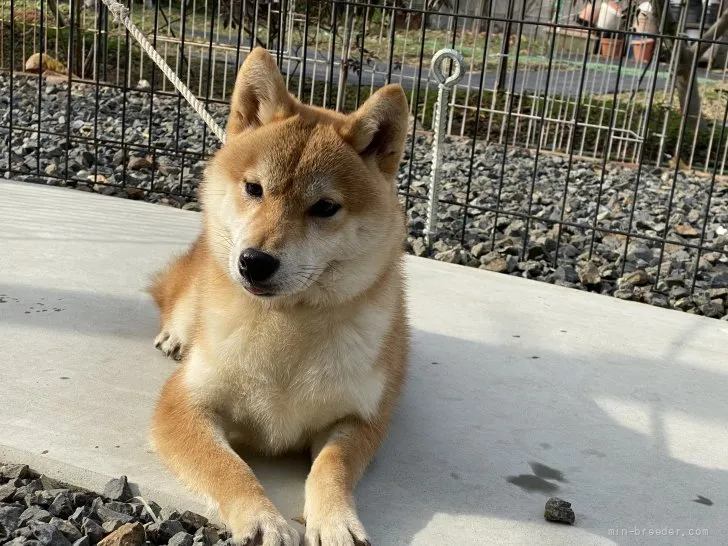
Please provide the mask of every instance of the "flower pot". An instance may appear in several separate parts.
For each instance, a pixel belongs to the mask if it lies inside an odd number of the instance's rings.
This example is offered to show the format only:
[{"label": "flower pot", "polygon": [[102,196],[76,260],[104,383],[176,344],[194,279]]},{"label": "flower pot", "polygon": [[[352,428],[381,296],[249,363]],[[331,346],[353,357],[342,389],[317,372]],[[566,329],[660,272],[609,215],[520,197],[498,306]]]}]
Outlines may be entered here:
[{"label": "flower pot", "polygon": [[631,55],[636,62],[649,63],[652,56],[655,44],[655,40],[650,38],[645,39],[636,39],[631,42]]},{"label": "flower pot", "polygon": [[607,38],[605,37],[601,39],[600,48],[600,55],[610,58],[617,58],[621,57],[624,45],[624,41],[621,37],[617,38]]}]

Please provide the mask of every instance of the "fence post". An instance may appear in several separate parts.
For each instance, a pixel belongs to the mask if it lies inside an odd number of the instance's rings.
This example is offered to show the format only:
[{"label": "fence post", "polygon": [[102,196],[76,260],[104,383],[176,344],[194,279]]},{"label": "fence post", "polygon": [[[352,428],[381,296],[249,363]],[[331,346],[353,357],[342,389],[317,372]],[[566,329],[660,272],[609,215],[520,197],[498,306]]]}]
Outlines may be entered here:
[{"label": "fence post", "polygon": [[[465,65],[463,58],[457,50],[445,48],[440,50],[433,55],[431,63],[431,70],[438,82],[439,92],[434,116],[434,138],[428,213],[427,212],[426,230],[427,246],[431,247],[433,238],[437,231],[437,207],[439,194],[440,174],[442,159],[442,140],[445,136],[446,128],[447,111],[451,89],[463,78]],[[446,59],[451,59],[451,76],[446,76],[443,72],[443,65]]]}]

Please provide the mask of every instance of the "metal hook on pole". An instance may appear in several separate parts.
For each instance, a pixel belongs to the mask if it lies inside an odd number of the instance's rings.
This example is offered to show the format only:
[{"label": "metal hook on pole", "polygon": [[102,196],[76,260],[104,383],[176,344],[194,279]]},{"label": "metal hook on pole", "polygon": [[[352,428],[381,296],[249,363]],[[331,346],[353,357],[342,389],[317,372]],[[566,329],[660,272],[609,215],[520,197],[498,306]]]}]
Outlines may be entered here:
[{"label": "metal hook on pole", "polygon": [[[440,185],[442,157],[442,140],[445,134],[446,128],[447,109],[451,90],[464,76],[465,63],[461,54],[453,49],[446,48],[438,51],[433,55],[431,63],[431,70],[437,80],[439,89],[433,126],[434,130],[434,139],[428,211],[426,225],[426,238],[428,247],[432,246],[433,239],[437,231],[437,209]],[[443,69],[446,59],[450,59],[451,75],[446,76]]]}]

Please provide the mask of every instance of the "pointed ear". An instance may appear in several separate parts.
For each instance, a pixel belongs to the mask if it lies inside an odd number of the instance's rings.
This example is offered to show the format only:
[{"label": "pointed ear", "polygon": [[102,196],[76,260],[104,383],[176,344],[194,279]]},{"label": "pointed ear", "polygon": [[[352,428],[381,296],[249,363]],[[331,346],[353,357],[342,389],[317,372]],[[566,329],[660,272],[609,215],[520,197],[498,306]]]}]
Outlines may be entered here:
[{"label": "pointed ear", "polygon": [[249,53],[239,71],[236,80],[231,100],[227,131],[228,136],[233,136],[247,130],[253,129],[274,120],[292,116],[295,112],[295,102],[293,98],[288,92],[283,78],[273,58],[268,51],[260,46]]},{"label": "pointed ear", "polygon": [[365,159],[373,158],[381,172],[389,176],[394,176],[398,170],[402,155],[408,130],[408,106],[406,96],[401,86],[396,84],[390,84],[378,90],[355,112],[350,114],[340,130],[341,137],[346,141]]}]

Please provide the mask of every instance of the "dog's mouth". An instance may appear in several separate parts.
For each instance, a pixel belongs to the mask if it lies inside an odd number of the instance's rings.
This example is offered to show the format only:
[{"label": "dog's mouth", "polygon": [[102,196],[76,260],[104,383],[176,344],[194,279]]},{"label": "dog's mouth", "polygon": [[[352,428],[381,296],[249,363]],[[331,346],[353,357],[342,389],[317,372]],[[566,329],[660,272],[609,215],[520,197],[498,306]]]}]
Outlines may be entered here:
[{"label": "dog's mouth", "polygon": [[269,287],[258,286],[247,283],[244,283],[244,288],[251,294],[255,296],[265,298],[272,297],[276,295],[274,290]]}]

